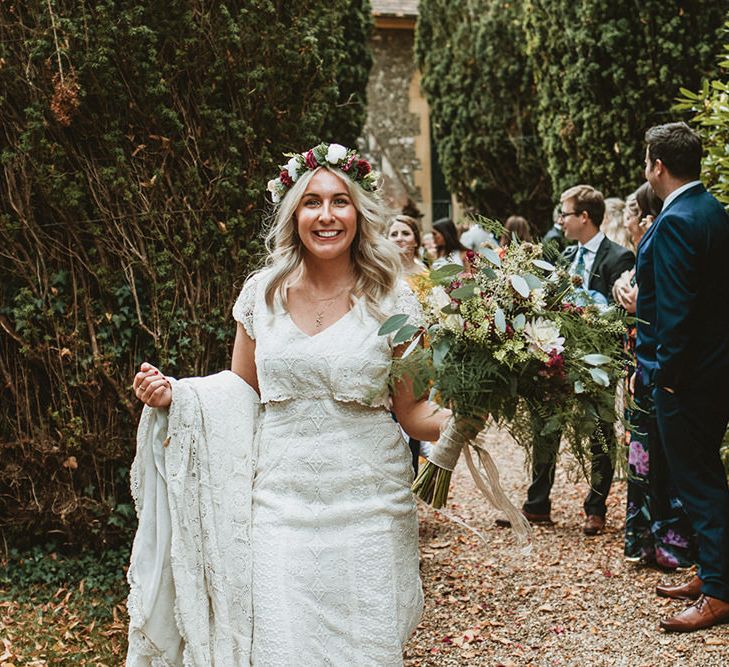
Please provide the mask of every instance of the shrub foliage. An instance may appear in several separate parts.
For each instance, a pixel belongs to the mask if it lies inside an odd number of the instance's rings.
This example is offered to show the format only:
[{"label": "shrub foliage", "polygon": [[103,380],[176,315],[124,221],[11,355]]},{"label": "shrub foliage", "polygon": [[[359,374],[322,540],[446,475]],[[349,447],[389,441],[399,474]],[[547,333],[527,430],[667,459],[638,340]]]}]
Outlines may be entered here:
[{"label": "shrub foliage", "polygon": [[129,522],[128,467],[133,451],[133,431],[141,409],[131,399],[130,380],[141,359],[153,360],[174,376],[201,374],[225,367],[234,330],[229,311],[237,290],[261,251],[257,238],[265,205],[263,193],[284,151],[300,150],[322,139],[352,141],[364,121],[364,91],[370,63],[365,38],[370,28],[369,0],[332,0],[324,4],[255,0],[202,3],[193,1],[53,0],[49,2],[5,2],[0,5],[0,167],[0,379],[0,528],[19,534],[57,533],[61,541],[109,542]]},{"label": "shrub foliage", "polygon": [[640,3],[621,3],[608,0],[575,3],[568,0],[524,0],[524,23],[527,34],[529,58],[535,71],[538,127],[553,188],[556,193],[576,183],[585,182],[595,185],[607,195],[623,196],[640,184],[644,153],[643,132],[652,125],[675,120],[671,107],[680,85],[697,87],[703,76],[713,69],[719,46],[717,32],[726,18],[729,2],[725,0],[698,0],[680,3],[651,0]]},{"label": "shrub foliage", "polygon": [[523,21],[523,0],[474,3],[467,0],[422,0],[416,38],[416,57],[422,72],[422,85],[430,106],[433,132],[441,165],[449,188],[466,204],[486,216],[503,218],[514,213],[526,215],[536,224],[544,224],[551,208],[550,189],[532,112],[535,93],[532,68],[526,54]]},{"label": "shrub foliage", "polygon": [[725,206],[729,207],[729,130],[729,21],[724,27],[724,38],[725,42],[719,64],[722,74],[712,81],[705,80],[700,90],[696,92],[683,88],[675,109],[679,111],[691,111],[694,115],[691,122],[702,136],[705,154],[702,164],[702,178],[709,189]]}]

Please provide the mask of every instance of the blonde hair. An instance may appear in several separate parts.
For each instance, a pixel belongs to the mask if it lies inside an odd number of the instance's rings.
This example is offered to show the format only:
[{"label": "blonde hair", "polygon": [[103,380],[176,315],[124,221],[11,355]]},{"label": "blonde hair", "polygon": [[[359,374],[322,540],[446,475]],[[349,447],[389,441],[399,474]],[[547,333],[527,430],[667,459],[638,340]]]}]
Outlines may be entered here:
[{"label": "blonde hair", "polygon": [[345,184],[357,212],[357,230],[350,249],[351,263],[355,279],[353,294],[364,299],[367,310],[378,320],[384,319],[385,315],[380,308],[383,299],[395,289],[401,270],[401,263],[398,248],[385,238],[385,210],[378,192],[367,192],[338,168],[320,166],[314,170],[304,172],[289,190],[274,210],[271,225],[265,237],[265,244],[269,254],[266,263],[270,276],[265,292],[266,304],[271,310],[277,298],[286,308],[287,304],[286,291],[289,280],[300,267],[303,261],[303,246],[296,229],[294,214],[311,179],[320,169],[327,169],[340,178]]},{"label": "blonde hair", "polygon": [[633,250],[633,244],[629,234],[623,223],[623,213],[627,202],[615,197],[605,198],[605,214],[600,229],[611,240],[629,249]]}]

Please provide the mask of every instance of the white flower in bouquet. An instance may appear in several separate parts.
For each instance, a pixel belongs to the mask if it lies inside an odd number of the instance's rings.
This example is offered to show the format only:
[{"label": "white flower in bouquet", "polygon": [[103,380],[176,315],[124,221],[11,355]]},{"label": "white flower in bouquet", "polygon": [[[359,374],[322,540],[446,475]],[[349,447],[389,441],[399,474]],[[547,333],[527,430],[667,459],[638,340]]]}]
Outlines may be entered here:
[{"label": "white flower in bouquet", "polygon": [[540,351],[548,355],[552,352],[559,353],[564,352],[564,346],[565,338],[560,336],[559,328],[551,321],[541,317],[529,321],[524,328],[524,335],[529,345],[529,350],[532,352]]},{"label": "white flower in bouquet", "polygon": [[326,158],[328,162],[335,165],[341,160],[345,158],[347,154],[347,149],[343,146],[339,144],[330,144],[328,148]]},{"label": "white flower in bouquet", "polygon": [[540,288],[532,289],[529,299],[533,305],[535,310],[541,311],[545,309],[547,305],[545,297],[545,293],[544,289]]},{"label": "white flower in bouquet", "polygon": [[428,296],[428,302],[434,313],[439,314],[441,309],[449,305],[451,300],[444,288],[440,286],[435,286],[430,292]]}]

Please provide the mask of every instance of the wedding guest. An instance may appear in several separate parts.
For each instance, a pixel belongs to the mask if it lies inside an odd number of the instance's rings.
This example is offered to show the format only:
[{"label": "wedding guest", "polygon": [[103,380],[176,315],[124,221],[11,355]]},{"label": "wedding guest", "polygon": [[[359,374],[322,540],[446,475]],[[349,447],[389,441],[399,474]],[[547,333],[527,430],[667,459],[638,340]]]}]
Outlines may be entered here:
[{"label": "wedding guest", "polygon": [[553,221],[553,225],[545,234],[541,240],[544,258],[551,262],[556,262],[561,254],[568,245],[568,241],[565,239],[560,218],[561,204],[557,204],[554,209],[552,217]]},{"label": "wedding guest", "polygon": [[506,219],[504,226],[504,231],[499,240],[499,245],[502,247],[509,245],[514,237],[523,242],[532,242],[533,239],[528,221],[523,216],[513,215]]},{"label": "wedding guest", "polygon": [[[578,242],[561,253],[561,260],[568,268],[570,274],[580,280],[586,290],[594,290],[607,301],[611,301],[613,284],[622,273],[633,266],[634,254],[609,239],[598,228],[604,216],[605,206],[602,194],[590,185],[577,185],[563,192],[560,198],[561,207],[559,216],[566,238]],[[544,419],[535,412],[531,415],[534,439],[541,438],[543,445],[535,448],[532,469],[532,480],[522,512],[530,522],[552,524],[550,492],[553,484],[561,432],[540,435],[544,425]],[[584,535],[593,536],[602,532],[605,526],[606,504],[614,473],[610,453],[604,452],[604,445],[614,449],[615,439],[612,424],[599,419],[591,449],[591,488],[584,502],[585,519],[583,529]],[[543,452],[539,457],[535,452]]]},{"label": "wedding guest", "polygon": [[456,264],[465,265],[467,249],[459,240],[456,226],[452,220],[448,218],[444,218],[434,222],[432,233],[437,255],[433,259],[432,267],[435,268],[447,264]]},{"label": "wedding guest", "polygon": [[650,128],[646,134],[645,177],[664,203],[662,211],[639,244],[637,270],[639,288],[637,305],[638,327],[637,352],[641,368],[636,381],[653,387],[658,430],[670,474],[696,534],[698,549],[698,573],[689,583],[679,586],[658,586],[657,594],[674,598],[697,600],[683,611],[660,622],[665,631],[689,632],[729,621],[729,489],[719,450],[729,421],[729,280],[726,264],[729,256],[729,217],[723,206],[700,182],[702,147],[699,136],[685,123],[670,123]]},{"label": "wedding guest", "polygon": [[477,223],[471,222],[466,230],[461,234],[460,241],[463,246],[476,252],[480,252],[485,246],[496,246],[494,237],[492,233],[487,231]]},{"label": "wedding guest", "polygon": [[[377,331],[389,314],[406,313],[416,320],[423,314],[410,288],[400,279],[398,251],[385,239],[385,221],[380,195],[365,159],[337,144],[323,144],[291,159],[268,185],[277,208],[267,239],[268,265],[246,282],[232,311],[237,325],[230,372],[173,382],[146,362],[134,379],[135,395],[155,412],[145,408],[138,443],[154,442],[154,456],[134,461],[152,495],[145,500],[130,567],[130,664],[251,665],[403,665],[403,646],[421,618],[422,594],[418,567],[418,532],[409,453],[389,410],[411,435],[434,441],[449,413],[414,395],[410,382],[388,383],[393,357],[404,350]],[[139,586],[141,573],[150,573],[146,588]],[[164,654],[158,641],[171,648]]]},{"label": "wedding guest", "polygon": [[[627,481],[627,503],[624,542],[624,553],[627,560],[672,570],[693,565],[695,546],[691,525],[672,484],[658,433],[653,398],[653,387],[632,379],[633,406],[626,415],[629,426],[627,437],[629,474]],[[646,182],[627,198],[624,214],[624,224],[633,247],[638,247],[641,239],[660,212],[663,203],[655,194],[650,184]],[[621,275],[612,290],[616,301],[630,314],[635,314],[638,289],[634,269]],[[630,359],[629,374],[631,378],[641,363],[654,363],[652,358],[646,359],[642,350],[641,359],[637,359],[635,345],[636,325],[630,324],[626,336],[626,352]]]},{"label": "wedding guest", "polygon": [[387,237],[399,248],[403,274],[407,276],[413,274],[421,273],[426,270],[425,265],[420,261],[419,254],[421,243],[419,224],[414,218],[401,214],[391,219],[388,224]]},{"label": "wedding guest", "polygon": [[624,225],[624,215],[625,203],[622,199],[615,197],[605,198],[605,214],[600,229],[609,239],[622,246],[629,248],[634,251],[636,249],[630,247],[629,237]]}]

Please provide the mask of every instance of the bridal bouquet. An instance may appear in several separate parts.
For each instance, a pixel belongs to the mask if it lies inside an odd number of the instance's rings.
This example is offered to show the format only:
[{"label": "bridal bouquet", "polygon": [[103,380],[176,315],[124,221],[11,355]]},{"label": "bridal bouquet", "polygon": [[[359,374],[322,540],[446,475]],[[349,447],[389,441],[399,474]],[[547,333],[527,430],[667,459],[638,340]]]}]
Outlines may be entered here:
[{"label": "bridal bouquet", "polygon": [[454,415],[413,484],[414,493],[437,508],[446,504],[451,473],[464,446],[469,469],[475,474],[468,445],[476,447],[481,462],[486,461],[474,440],[489,416],[515,433],[526,434],[530,411],[539,415],[544,423],[543,434],[563,430],[578,461],[584,465],[598,417],[610,422],[615,421],[615,385],[623,374],[621,335],[625,331],[624,320],[615,310],[590,302],[589,296],[564,268],[558,268],[542,259],[542,246],[515,240],[508,247],[497,250],[485,248],[478,254],[469,252],[470,272],[459,265],[446,265],[416,280],[413,286],[426,314],[427,327],[417,327],[407,322],[407,315],[394,315],[381,325],[380,334],[394,333],[395,343],[411,342],[393,367],[395,377],[409,376],[419,396],[430,390],[436,402],[451,409]]}]

